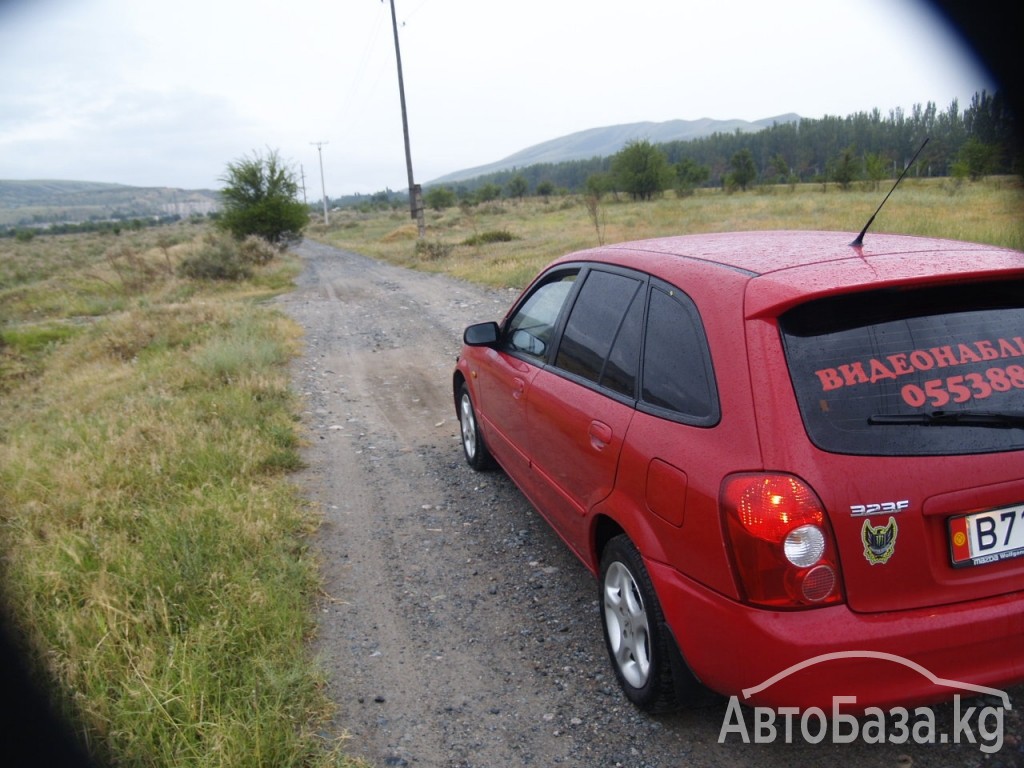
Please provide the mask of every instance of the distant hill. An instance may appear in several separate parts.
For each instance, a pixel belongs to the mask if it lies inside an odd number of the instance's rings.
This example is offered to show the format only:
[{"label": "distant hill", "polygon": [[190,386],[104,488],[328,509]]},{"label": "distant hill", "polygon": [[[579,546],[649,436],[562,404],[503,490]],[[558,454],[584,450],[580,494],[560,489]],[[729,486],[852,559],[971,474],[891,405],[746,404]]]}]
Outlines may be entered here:
[{"label": "distant hill", "polygon": [[179,216],[186,218],[194,214],[204,215],[220,209],[219,193],[212,190],[187,190],[158,187],[138,187],[106,183],[54,180],[32,180],[26,181],[0,180],[0,226],[26,226],[45,223],[76,223],[101,220],[141,218],[157,216]]},{"label": "distant hill", "polygon": [[[30,226],[51,223],[74,223],[150,217],[204,215],[220,210],[219,192],[212,190],[188,190],[160,187],[142,187],[105,183],[57,180],[0,180],[0,227]],[[464,181],[497,172],[543,164],[552,164],[614,155],[630,141],[647,140],[655,144],[704,138],[715,133],[756,132],[778,124],[801,121],[800,116],[791,113],[755,121],[703,119],[659,122],[641,122],[589,129],[534,145],[496,162],[452,173],[429,182],[429,186]]]},{"label": "distant hill", "polygon": [[556,163],[610,156],[615,154],[631,141],[647,140],[654,144],[697,139],[717,133],[756,132],[778,124],[801,121],[800,115],[791,113],[755,121],[702,119],[696,120],[675,120],[663,122],[642,122],[589,129],[544,142],[525,149],[496,162],[448,174],[428,183],[434,185],[464,181],[492,173],[546,163]]}]

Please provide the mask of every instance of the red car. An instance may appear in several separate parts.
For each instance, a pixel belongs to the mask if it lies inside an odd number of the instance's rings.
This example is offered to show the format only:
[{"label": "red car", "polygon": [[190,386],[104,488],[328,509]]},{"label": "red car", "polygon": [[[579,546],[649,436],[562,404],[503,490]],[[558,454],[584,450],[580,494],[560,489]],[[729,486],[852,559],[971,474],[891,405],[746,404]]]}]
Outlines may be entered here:
[{"label": "red car", "polygon": [[500,322],[469,326],[452,382],[466,460],[476,470],[497,462],[598,580],[604,637],[619,682],[634,704],[652,711],[673,708],[709,689],[728,696],[758,690],[744,702],[769,706],[826,707],[834,695],[856,696],[857,706],[907,705],[952,698],[951,681],[994,688],[1024,681],[1024,253],[989,246],[907,236],[871,235],[854,247],[846,234],[830,232],[749,232],[672,237],[608,246],[563,256],[544,269]]}]

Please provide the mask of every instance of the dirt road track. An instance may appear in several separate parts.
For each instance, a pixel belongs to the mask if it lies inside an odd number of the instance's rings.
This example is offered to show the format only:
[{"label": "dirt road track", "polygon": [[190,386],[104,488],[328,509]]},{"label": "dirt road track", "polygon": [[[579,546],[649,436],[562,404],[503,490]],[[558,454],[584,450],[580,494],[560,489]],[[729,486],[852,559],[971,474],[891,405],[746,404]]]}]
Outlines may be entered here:
[{"label": "dirt road track", "polygon": [[[348,735],[347,750],[374,765],[467,768],[530,766],[628,767],[853,765],[891,768],[915,766],[1012,766],[1024,764],[1020,740],[988,759],[975,745],[863,744],[744,744],[735,737],[718,744],[726,705],[654,718],[639,714],[618,692],[600,637],[595,583],[502,473],[473,474],[462,459],[451,392],[451,373],[465,324],[500,317],[515,294],[487,290],[441,277],[389,266],[307,240],[296,249],[306,264],[296,290],[281,300],[282,308],[305,328],[305,353],[294,366],[294,387],[305,397],[308,467],[299,480],[324,517],[317,541],[325,581],[315,648],[338,708],[333,737]],[[1016,711],[1006,722],[1019,738],[1021,721]],[[1024,692],[1017,690],[1014,706],[1024,707]],[[939,709],[940,729],[950,712]]]}]

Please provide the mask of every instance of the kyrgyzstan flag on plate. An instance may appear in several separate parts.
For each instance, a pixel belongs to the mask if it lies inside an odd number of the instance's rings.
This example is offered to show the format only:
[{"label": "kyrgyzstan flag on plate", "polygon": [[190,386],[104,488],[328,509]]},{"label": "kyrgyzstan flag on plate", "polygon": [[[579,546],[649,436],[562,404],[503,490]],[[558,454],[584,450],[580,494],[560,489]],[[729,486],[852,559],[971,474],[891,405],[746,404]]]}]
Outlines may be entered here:
[{"label": "kyrgyzstan flag on plate", "polygon": [[954,565],[969,564],[972,559],[969,540],[968,527],[968,518],[963,516],[950,519],[949,524],[950,545],[952,560]]}]

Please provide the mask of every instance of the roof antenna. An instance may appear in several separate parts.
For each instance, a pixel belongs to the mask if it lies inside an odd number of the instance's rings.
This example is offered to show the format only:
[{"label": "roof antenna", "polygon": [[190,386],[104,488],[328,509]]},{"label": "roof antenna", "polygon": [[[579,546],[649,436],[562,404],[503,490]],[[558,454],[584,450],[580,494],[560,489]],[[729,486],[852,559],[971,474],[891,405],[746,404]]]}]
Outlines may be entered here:
[{"label": "roof antenna", "polygon": [[862,247],[865,234],[873,222],[878,213],[906,174],[930,139],[930,137],[926,137],[924,141],[883,200],[854,241],[849,244],[853,247]]}]

